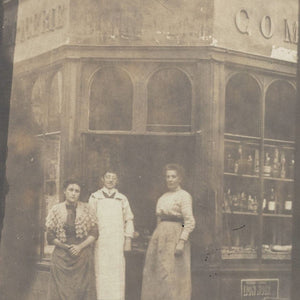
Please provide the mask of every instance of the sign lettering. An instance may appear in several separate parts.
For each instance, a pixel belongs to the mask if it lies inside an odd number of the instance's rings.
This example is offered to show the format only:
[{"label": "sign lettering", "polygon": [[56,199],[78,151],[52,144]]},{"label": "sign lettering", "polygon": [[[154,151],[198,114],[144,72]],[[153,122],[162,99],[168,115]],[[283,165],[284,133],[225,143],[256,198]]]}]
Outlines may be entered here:
[{"label": "sign lettering", "polygon": [[261,21],[260,25],[260,29],[262,34],[266,39],[270,39],[273,35],[273,25],[272,20],[270,16],[264,16]]},{"label": "sign lettering", "polygon": [[275,297],[275,299],[278,295],[278,291],[279,281],[278,279],[245,279],[241,280],[241,299],[244,300],[263,300],[267,297]]},{"label": "sign lettering", "polygon": [[57,30],[64,27],[65,21],[65,8],[62,4],[55,7],[47,10],[40,11],[34,14],[23,19],[19,20],[17,28],[17,42],[20,43],[48,32]]},{"label": "sign lettering", "polygon": [[248,31],[249,23],[249,16],[247,10],[243,9],[242,9],[237,12],[235,20],[236,26],[239,31],[244,34],[249,34],[249,29]]},{"label": "sign lettering", "polygon": [[291,25],[287,19],[284,20],[285,32],[285,37],[284,41],[288,43],[298,44],[298,22],[295,22]]},{"label": "sign lettering", "polygon": [[[235,16],[235,24],[237,29],[240,33],[250,35],[251,29],[250,24],[256,24],[250,22],[251,16],[245,8],[241,8],[243,9],[238,10]],[[296,21],[292,22],[288,19],[284,19],[283,26],[284,37],[283,38],[284,42],[292,44],[298,44],[298,22]],[[266,39],[270,39],[274,36],[275,32],[275,23],[270,15],[266,15],[262,17],[259,23],[259,27],[261,35]]]}]

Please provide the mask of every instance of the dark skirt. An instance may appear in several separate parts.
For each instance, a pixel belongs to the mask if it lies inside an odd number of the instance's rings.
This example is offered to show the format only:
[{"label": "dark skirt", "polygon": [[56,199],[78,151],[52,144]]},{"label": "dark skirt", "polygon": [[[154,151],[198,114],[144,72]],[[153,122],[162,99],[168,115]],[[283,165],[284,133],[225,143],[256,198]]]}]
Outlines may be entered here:
[{"label": "dark skirt", "polygon": [[87,247],[83,249],[78,257],[72,257],[66,250],[56,247],[53,252],[51,270],[47,300],[97,300],[96,295],[94,271],[93,251],[93,247]]},{"label": "dark skirt", "polygon": [[191,283],[190,260],[190,247],[189,242],[186,242],[183,255],[181,256],[174,256],[175,249],[180,237],[182,229],[181,223],[177,222],[166,222],[164,221],[159,224],[154,232],[149,244],[147,252],[143,275],[142,293],[141,300],[190,300],[191,296]]}]

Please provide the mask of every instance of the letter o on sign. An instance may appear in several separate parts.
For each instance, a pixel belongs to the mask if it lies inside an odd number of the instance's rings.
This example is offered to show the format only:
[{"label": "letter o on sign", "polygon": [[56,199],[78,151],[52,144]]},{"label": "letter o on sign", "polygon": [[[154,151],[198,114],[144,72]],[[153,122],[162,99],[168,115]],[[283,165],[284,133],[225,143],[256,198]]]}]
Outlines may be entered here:
[{"label": "letter o on sign", "polygon": [[249,29],[248,31],[249,25],[249,17],[248,13],[246,9],[242,8],[236,13],[235,22],[236,26],[239,31],[240,32],[244,34],[249,34]]},{"label": "letter o on sign", "polygon": [[266,39],[270,39],[273,35],[273,25],[272,20],[270,16],[264,16],[261,21],[260,25],[260,29],[262,34]]}]

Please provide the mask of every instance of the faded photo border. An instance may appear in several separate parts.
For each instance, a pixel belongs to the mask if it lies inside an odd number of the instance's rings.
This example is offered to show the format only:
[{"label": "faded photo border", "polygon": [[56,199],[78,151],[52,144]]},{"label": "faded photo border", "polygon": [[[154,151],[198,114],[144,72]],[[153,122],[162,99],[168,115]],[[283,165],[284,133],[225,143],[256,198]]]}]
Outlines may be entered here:
[{"label": "faded photo border", "polygon": [[[13,30],[4,26],[4,21],[6,17],[15,19],[13,23],[17,24],[18,14],[18,0],[12,0],[10,5],[15,5],[15,9],[6,16],[4,9],[4,0],[2,0],[0,20],[1,24],[0,33],[0,160],[0,285],[0,300],[7,300],[22,299],[27,296],[36,278],[36,254],[39,253],[39,269],[47,272],[50,254],[52,250],[43,238],[42,251],[40,247],[41,235],[44,235],[44,229],[36,226],[45,216],[41,216],[41,205],[49,205],[43,211],[48,211],[61,195],[57,171],[51,162],[60,160],[57,155],[60,144],[60,139],[55,137],[42,141],[46,156],[50,159],[43,158],[43,163],[49,167],[49,174],[45,174],[38,162],[41,157],[40,148],[40,142],[35,137],[37,128],[27,120],[33,117],[25,108],[11,105],[12,88],[15,83],[13,79],[14,55],[17,29]],[[300,67],[298,62],[297,68],[296,142],[295,199],[293,206],[293,229],[291,275],[291,300],[299,300],[300,262],[300,163],[300,92]],[[130,7],[124,7],[129,11],[127,25],[121,30],[113,29],[110,36],[102,35],[97,37],[97,41],[108,47],[113,46],[119,35],[126,40],[125,48],[138,45],[137,41],[143,33],[138,30],[139,26],[134,27],[141,22],[135,6],[138,1],[128,1]],[[164,28],[178,28],[182,25],[192,27],[192,44],[195,39],[197,28],[201,28],[204,37],[206,29],[205,24],[212,27],[211,20],[203,20],[201,14],[192,13],[192,5],[183,12],[180,25],[173,22]],[[84,148],[90,157],[80,157],[80,163],[84,165],[87,160],[97,155],[97,145],[102,142],[107,143],[108,149],[113,138],[105,137],[101,140],[87,135],[80,143],[80,147]],[[41,187],[45,188],[42,176],[49,176],[50,180],[46,188],[50,190],[57,189],[57,196],[47,197],[47,204],[40,204]],[[110,22],[120,22],[120,20],[111,18],[109,10],[106,6],[107,16],[103,18],[103,23],[95,24],[95,28],[88,28],[87,33],[107,27]],[[96,175],[91,171],[85,169],[80,171],[80,176],[86,175],[90,179],[86,184],[86,193],[94,187]],[[180,32],[180,36],[169,35],[168,39],[172,41],[172,47],[176,47],[176,43],[180,40],[184,47],[186,32]],[[61,74],[58,70],[51,79],[55,90],[61,82]],[[192,299],[207,300],[205,295],[206,291],[196,289],[198,294]],[[150,37],[163,45],[162,33],[156,32],[157,36]],[[78,43],[90,43],[94,37],[87,34],[87,40],[78,40]],[[126,87],[120,86],[121,93],[117,96],[126,98]],[[118,138],[119,147],[125,146],[130,148],[129,152],[134,150]],[[15,113],[15,121],[9,124],[9,113]],[[13,167],[7,170],[7,160],[14,161]],[[12,33],[8,46],[3,40]],[[38,82],[35,93],[40,97],[40,87]],[[88,14],[93,18],[98,12],[90,10]],[[163,5],[167,5],[169,11],[175,8],[168,6],[167,1],[160,1]],[[4,226],[9,226],[9,230],[6,229],[5,236],[1,234]],[[73,17],[80,19],[80,12],[76,11]],[[6,196],[8,192],[12,194],[8,204]],[[68,71],[71,78],[74,70],[70,67]],[[37,124],[39,116],[39,108],[36,107]],[[105,167],[105,162],[97,161],[98,165]],[[85,33],[76,32],[75,35],[83,37]],[[194,16],[187,22],[185,17],[190,15]],[[136,115],[136,125],[142,120]],[[12,133],[8,146],[8,131]],[[126,76],[125,72],[120,75],[120,81]],[[30,173],[42,174],[31,178]],[[212,282],[217,273],[210,274]],[[14,183],[7,181],[7,173]],[[55,112],[52,119],[55,129]],[[193,154],[192,150],[187,149],[188,155]],[[103,92],[98,85],[96,92]],[[184,142],[178,146],[184,150]],[[202,195],[208,195],[211,191],[205,191]],[[79,84],[76,79],[72,78],[73,83]],[[182,161],[190,163],[188,157]],[[105,156],[107,149],[103,149],[103,156]],[[164,18],[163,13],[159,13],[159,17]],[[26,49],[21,49],[26,57]],[[119,160],[125,158],[117,154]],[[70,157],[70,165],[75,157]],[[298,42],[298,61],[300,47]],[[168,60],[168,48],[165,55]],[[83,25],[86,20],[79,20]],[[88,141],[93,145],[89,148]],[[148,45],[150,50],[154,45]],[[280,55],[279,50],[274,55]],[[129,288],[134,288],[133,282]],[[151,7],[150,12],[156,11]],[[47,264],[42,260],[48,259]],[[21,86],[25,82],[18,82]],[[205,236],[207,240],[213,238]],[[130,166],[125,165],[128,171]],[[209,249],[213,252],[219,250]],[[184,79],[175,84],[180,84]],[[216,284],[216,289],[221,287]],[[149,130],[151,125],[147,124]],[[209,227],[211,224],[203,225]],[[129,162],[134,158],[130,157]],[[61,26],[58,21],[57,26]],[[219,197],[215,195],[209,197]],[[59,10],[58,6],[54,8]]]}]

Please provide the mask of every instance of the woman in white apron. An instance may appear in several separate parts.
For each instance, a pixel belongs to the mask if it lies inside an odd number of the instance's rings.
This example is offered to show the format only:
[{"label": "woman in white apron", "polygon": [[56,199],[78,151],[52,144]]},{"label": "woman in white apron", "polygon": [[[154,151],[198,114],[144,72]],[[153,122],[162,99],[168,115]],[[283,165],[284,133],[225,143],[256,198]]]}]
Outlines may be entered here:
[{"label": "woman in white apron", "polygon": [[118,178],[114,171],[107,171],[102,178],[103,187],[91,195],[89,199],[89,203],[96,213],[98,220],[99,238],[95,245],[95,268],[97,295],[97,300],[125,300],[125,264],[124,251],[131,251],[131,239],[134,233],[133,216],[127,197],[119,192],[116,188]]}]

